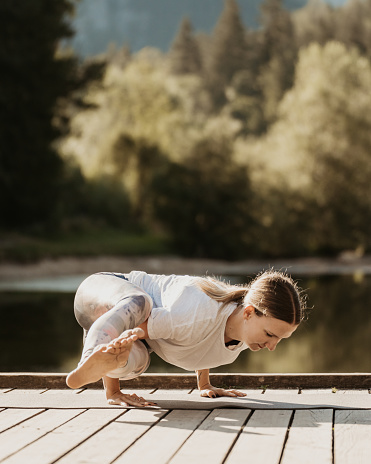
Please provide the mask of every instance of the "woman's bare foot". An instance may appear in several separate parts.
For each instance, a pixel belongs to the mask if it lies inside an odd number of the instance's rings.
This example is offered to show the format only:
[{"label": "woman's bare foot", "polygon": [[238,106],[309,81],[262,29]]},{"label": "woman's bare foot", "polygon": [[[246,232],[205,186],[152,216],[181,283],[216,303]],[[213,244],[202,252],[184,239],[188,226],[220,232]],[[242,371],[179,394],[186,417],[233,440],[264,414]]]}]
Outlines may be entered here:
[{"label": "woman's bare foot", "polygon": [[100,380],[103,376],[109,372],[126,365],[132,346],[133,342],[144,336],[144,332],[141,328],[136,328],[131,330],[126,331],[117,338],[108,343],[97,346],[91,355],[84,360],[84,362],[68,375],[66,381],[67,385],[71,388],[79,388],[84,385]]}]

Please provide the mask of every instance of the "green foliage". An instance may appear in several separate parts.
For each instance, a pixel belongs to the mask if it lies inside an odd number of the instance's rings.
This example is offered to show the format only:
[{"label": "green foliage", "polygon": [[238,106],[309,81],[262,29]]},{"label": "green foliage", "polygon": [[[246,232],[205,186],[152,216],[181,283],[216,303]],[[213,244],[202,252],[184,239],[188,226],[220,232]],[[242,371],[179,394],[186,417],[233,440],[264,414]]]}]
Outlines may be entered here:
[{"label": "green foliage", "polygon": [[175,247],[183,255],[192,256],[232,259],[246,257],[252,245],[249,238],[251,193],[249,182],[245,170],[233,163],[227,146],[214,145],[210,140],[205,141],[196,146],[193,156],[184,165],[169,162],[154,178],[150,195],[152,203],[153,215],[171,236]]},{"label": "green foliage", "polygon": [[118,179],[123,178],[126,182],[131,193],[131,201],[133,216],[138,221],[144,221],[148,219],[147,206],[148,202],[147,199],[149,187],[156,172],[160,167],[164,157],[157,146],[149,143],[144,139],[139,138],[135,139],[123,133],[117,140],[113,150],[113,159],[116,167],[115,172]]},{"label": "green foliage", "polygon": [[262,5],[260,30],[246,30],[242,23],[236,0],[228,0],[212,35],[194,35],[189,20],[184,19],[168,55],[149,47],[131,56],[125,47],[79,64],[73,54],[58,48],[58,41],[72,34],[65,19],[73,10],[72,0],[23,2],[4,0],[0,10],[6,20],[1,35],[4,44],[0,56],[4,70],[0,77],[0,120],[3,129],[0,134],[0,201],[3,228],[27,227],[59,221],[60,230],[68,235],[113,228],[119,231],[147,230],[156,235],[160,230],[169,236],[176,251],[185,255],[232,259],[254,256],[293,256],[339,252],[345,249],[371,250],[371,196],[369,191],[371,134],[370,2],[352,0],[341,8],[333,8],[315,0],[293,15],[286,11],[281,0],[265,0]]},{"label": "green foliage", "polygon": [[0,5],[0,15],[2,19],[0,58],[2,72],[0,74],[0,124],[2,129],[0,133],[0,206],[3,226],[8,228],[48,222],[53,218],[59,191],[59,181],[62,164],[51,144],[59,136],[59,130],[52,125],[53,112],[58,99],[66,96],[70,89],[71,81],[69,73],[76,66],[72,58],[55,59],[56,48],[59,40],[72,34],[65,17],[72,12],[72,3],[68,0],[37,0],[30,2],[15,0],[3,0]]},{"label": "green foliage", "polygon": [[131,228],[133,224],[132,209],[128,196],[121,183],[109,176],[104,176],[94,179],[87,179],[83,176],[79,167],[69,163],[65,163],[64,170],[64,174],[62,183],[59,216],[64,219],[60,222],[62,228],[65,232],[86,230],[90,228],[97,228],[111,227],[125,229]]},{"label": "green foliage", "polygon": [[80,230],[71,230],[53,234],[47,237],[39,236],[30,236],[6,234],[1,234],[0,261],[16,261],[26,263],[41,260],[46,257],[53,259],[71,256],[82,257],[116,256],[138,256],[170,254],[171,250],[165,237],[158,234],[135,230],[129,231],[123,231],[122,229],[102,227],[90,224],[88,228]]},{"label": "green foliage", "polygon": [[[286,200],[280,202],[289,206],[289,211],[294,212],[293,230],[299,232],[305,223],[306,234],[300,233],[304,250],[311,252],[338,252],[344,249],[370,248],[371,200],[370,190],[371,162],[370,154],[371,142],[370,96],[368,90],[371,85],[371,66],[369,61],[361,56],[355,49],[348,51],[344,45],[336,42],[329,42],[324,47],[314,44],[301,52],[297,68],[295,84],[292,90],[287,93],[280,107],[279,119],[265,137],[250,145],[250,166],[254,166],[252,176],[254,186],[263,181],[280,191]],[[277,220],[270,218],[270,225],[276,228]],[[297,209],[295,197],[303,200]],[[289,245],[282,247],[290,250]],[[285,218],[290,217],[287,211]],[[270,199],[264,204],[269,205]]]}]

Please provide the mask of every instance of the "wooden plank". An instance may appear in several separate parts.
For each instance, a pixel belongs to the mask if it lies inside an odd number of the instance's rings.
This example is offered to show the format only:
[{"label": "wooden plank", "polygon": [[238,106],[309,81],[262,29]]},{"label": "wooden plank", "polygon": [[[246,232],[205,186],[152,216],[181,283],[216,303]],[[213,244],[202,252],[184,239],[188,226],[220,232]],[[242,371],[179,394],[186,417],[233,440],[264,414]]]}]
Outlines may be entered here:
[{"label": "wooden plank", "polygon": [[233,444],[244,423],[247,419],[251,412],[250,410],[234,409],[216,409],[204,420],[200,426],[185,443],[175,455],[171,461],[171,464],[176,464],[203,463],[207,462],[215,464],[222,463]]},{"label": "wooden plank", "polygon": [[122,414],[122,410],[102,409],[98,410],[88,410],[77,416],[60,426],[51,431],[36,441],[30,444],[6,460],[6,464],[18,464],[23,461],[29,464],[48,464],[56,460],[61,457],[84,440],[92,435],[117,417]]},{"label": "wooden plank", "polygon": [[26,420],[37,414],[41,413],[45,410],[41,409],[14,409],[6,409],[0,412],[0,432],[2,432],[25,420]]},{"label": "wooden plank", "polygon": [[332,464],[332,423],[333,411],[329,409],[317,410],[305,410],[295,411],[293,421],[289,433],[287,442],[284,451],[281,464],[308,464],[318,463],[325,464]]},{"label": "wooden plank", "polygon": [[[82,388],[74,390],[70,389],[60,389],[54,388],[56,389],[49,389],[43,392],[42,394],[46,396],[64,395],[63,396],[82,394],[80,393],[84,391],[84,389]],[[29,390],[32,391],[34,390]]]},{"label": "wooden plank", "polygon": [[137,464],[140,456],[140,462],[149,462],[152,464],[165,464],[181,446],[193,431],[209,413],[209,411],[197,410],[173,410],[130,447],[130,448],[115,461],[115,464]]},{"label": "wooden plank", "polygon": [[62,458],[58,460],[58,464],[81,464],[85,463],[94,464],[106,464],[110,463],[121,454],[136,440],[141,436],[167,413],[167,410],[132,409],[109,424]]},{"label": "wooden plank", "polygon": [[20,389],[16,388],[18,389],[13,389],[5,394],[7,398],[11,398],[13,396],[18,396],[19,394],[24,395],[31,395],[42,394],[47,390],[45,389],[39,388],[41,389]]},{"label": "wooden plank", "polygon": [[266,410],[256,410],[248,421],[226,461],[227,464],[245,464],[248,456],[251,460],[254,464],[278,464],[281,456],[282,450],[291,416],[292,412],[288,410],[279,411],[275,410],[270,411]]},{"label": "wooden plank", "polygon": [[3,459],[11,455],[49,432],[69,420],[82,412],[84,410],[70,410],[65,409],[61,410],[49,410],[31,418],[12,428],[7,430],[0,434],[0,459]]},{"label": "wooden plank", "polygon": [[[253,388],[259,389],[263,386],[270,388],[330,388],[335,387],[339,389],[371,389],[371,373],[307,374],[223,374],[215,373],[210,376],[212,384],[224,387]],[[0,388],[24,388],[28,389],[39,388],[66,388],[66,374],[24,373],[0,373]],[[194,374],[143,374],[137,378],[125,382],[126,387],[132,389],[145,388],[171,388],[196,388],[196,379]],[[102,388],[102,381],[89,384],[89,388]]]},{"label": "wooden plank", "polygon": [[371,448],[371,411],[359,410],[340,410],[335,412],[334,429],[334,456],[336,464],[370,464]]}]

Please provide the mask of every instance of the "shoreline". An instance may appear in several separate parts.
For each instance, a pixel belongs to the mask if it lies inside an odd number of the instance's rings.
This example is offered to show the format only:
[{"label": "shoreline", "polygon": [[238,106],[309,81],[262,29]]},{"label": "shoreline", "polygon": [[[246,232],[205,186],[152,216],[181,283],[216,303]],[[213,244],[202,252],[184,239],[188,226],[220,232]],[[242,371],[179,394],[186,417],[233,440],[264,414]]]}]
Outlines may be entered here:
[{"label": "shoreline", "polygon": [[286,271],[294,276],[329,275],[371,275],[371,256],[358,257],[343,255],[336,258],[323,258],[315,257],[309,258],[248,260],[231,262],[220,260],[183,258],[174,256],[120,257],[105,256],[90,258],[83,258],[69,257],[57,259],[45,259],[39,262],[27,264],[7,263],[0,263],[0,280],[4,281],[15,280],[24,280],[38,278],[50,278],[62,276],[81,275],[88,275],[102,271],[127,273],[133,270],[141,270],[149,273],[160,274],[221,275],[243,275],[250,278],[263,270],[272,268]]}]

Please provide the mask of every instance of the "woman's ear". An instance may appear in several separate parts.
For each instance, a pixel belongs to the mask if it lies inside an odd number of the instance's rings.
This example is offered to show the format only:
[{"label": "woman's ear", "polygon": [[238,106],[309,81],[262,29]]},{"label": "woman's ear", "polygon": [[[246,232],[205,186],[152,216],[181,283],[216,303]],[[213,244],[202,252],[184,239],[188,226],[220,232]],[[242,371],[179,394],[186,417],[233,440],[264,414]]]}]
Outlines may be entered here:
[{"label": "woman's ear", "polygon": [[248,305],[250,306],[245,307],[243,311],[243,318],[246,320],[248,320],[252,315],[255,311],[255,309],[252,305]]}]

